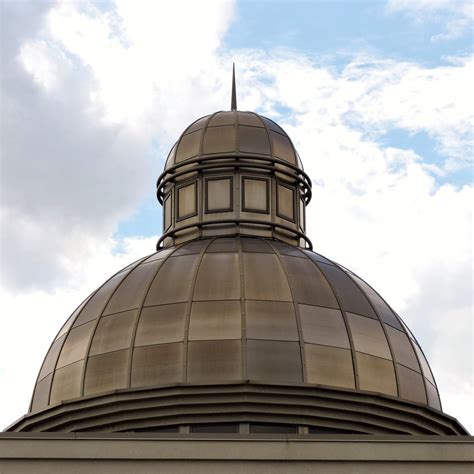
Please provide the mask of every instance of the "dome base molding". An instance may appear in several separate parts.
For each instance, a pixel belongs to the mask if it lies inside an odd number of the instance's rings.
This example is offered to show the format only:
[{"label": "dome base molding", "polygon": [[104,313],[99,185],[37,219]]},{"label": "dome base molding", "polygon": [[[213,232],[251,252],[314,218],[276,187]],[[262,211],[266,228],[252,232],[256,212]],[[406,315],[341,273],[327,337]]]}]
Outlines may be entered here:
[{"label": "dome base molding", "polygon": [[427,406],[405,402],[392,397],[364,392],[303,385],[293,386],[248,382],[205,385],[182,384],[142,389],[125,389],[60,403],[46,410],[26,415],[6,430],[16,432],[41,431],[58,432],[113,432],[161,429],[172,426],[186,426],[199,424],[240,423],[263,423],[296,426],[336,433],[347,432],[364,434],[461,435],[469,434],[457,420]]}]

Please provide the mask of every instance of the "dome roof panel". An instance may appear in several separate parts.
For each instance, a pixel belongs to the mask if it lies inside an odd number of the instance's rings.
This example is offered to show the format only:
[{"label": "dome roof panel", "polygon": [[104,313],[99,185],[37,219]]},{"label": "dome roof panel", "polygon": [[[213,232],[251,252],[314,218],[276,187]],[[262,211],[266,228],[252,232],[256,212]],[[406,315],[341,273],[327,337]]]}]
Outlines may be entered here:
[{"label": "dome roof panel", "polygon": [[231,111],[228,111],[224,112],[218,112],[213,115],[212,116],[207,126],[210,127],[220,126],[227,125],[234,125],[234,124],[236,120],[236,116],[235,112]]},{"label": "dome roof panel", "polygon": [[205,131],[202,154],[207,154],[228,153],[234,151],[236,147],[235,142],[235,127],[226,125],[224,126],[208,127]]},{"label": "dome roof panel", "polygon": [[399,330],[384,321],[384,306],[378,305],[353,306],[350,301],[371,301],[375,292],[359,285],[355,276],[329,260],[280,242],[255,238],[224,237],[191,242],[159,252],[112,277],[74,313],[76,320],[51,347],[42,366],[33,398],[32,410],[41,410],[60,401],[126,388],[175,383],[219,383],[233,381],[253,380],[267,383],[306,384],[375,392],[439,408],[439,400],[429,367],[417,345],[401,324]]},{"label": "dome roof panel", "polygon": [[295,150],[288,136],[277,133],[271,131],[270,134],[272,142],[273,150],[273,154],[277,157],[290,163],[296,165]]},{"label": "dome roof panel", "polygon": [[184,134],[188,134],[190,133],[201,129],[204,128],[210,116],[211,115],[208,115],[198,119],[194,122],[185,130]]},{"label": "dome roof panel", "polygon": [[179,163],[196,156],[199,154],[202,132],[202,130],[199,130],[183,135],[178,142],[177,151],[175,159],[175,163],[170,162],[170,164],[174,164]]},{"label": "dome roof panel", "polygon": [[239,131],[238,136],[239,150],[242,152],[249,153],[271,155],[271,150],[268,138],[268,134],[264,128],[260,128],[242,125],[239,125],[238,129]]},{"label": "dome roof panel", "polygon": [[176,142],[171,149],[168,155],[167,159],[165,163],[165,169],[167,169],[176,164],[176,151],[178,144],[178,142]]},{"label": "dome roof panel", "polygon": [[246,125],[256,127],[260,127],[264,128],[264,124],[262,119],[258,114],[251,112],[238,112],[238,121],[240,125]]},{"label": "dome roof panel", "polygon": [[[272,156],[277,159],[285,161],[302,170],[303,168],[296,151],[288,136],[282,128],[271,120],[252,112],[224,111],[200,118],[190,125],[181,136],[169,154],[165,166],[165,170],[175,165],[203,155],[216,155],[220,154],[229,155],[243,153],[251,155],[263,155]],[[203,144],[202,149],[200,148],[203,137]]]},{"label": "dome roof panel", "polygon": [[266,117],[261,116],[262,120],[268,129],[269,129],[278,133],[286,136],[286,132],[274,121]]}]

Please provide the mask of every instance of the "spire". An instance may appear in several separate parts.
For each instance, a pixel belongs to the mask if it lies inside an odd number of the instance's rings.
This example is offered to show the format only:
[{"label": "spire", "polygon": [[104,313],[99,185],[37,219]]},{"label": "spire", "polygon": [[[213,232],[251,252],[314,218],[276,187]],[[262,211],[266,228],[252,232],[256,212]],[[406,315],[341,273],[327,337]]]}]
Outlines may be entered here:
[{"label": "spire", "polygon": [[232,85],[232,90],[231,109],[232,111],[236,111],[237,109],[237,101],[236,92],[235,73],[235,63],[233,63]]}]

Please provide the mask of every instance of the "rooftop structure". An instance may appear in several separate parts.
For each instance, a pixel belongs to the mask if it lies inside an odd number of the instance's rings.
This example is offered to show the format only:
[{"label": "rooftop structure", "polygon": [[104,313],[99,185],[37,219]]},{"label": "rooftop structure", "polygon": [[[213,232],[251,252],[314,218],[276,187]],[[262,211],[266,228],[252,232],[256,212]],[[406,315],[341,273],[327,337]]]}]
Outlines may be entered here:
[{"label": "rooftop structure", "polygon": [[311,199],[311,182],[288,135],[274,121],[254,113],[238,111],[234,86],[231,110],[204,116],[187,127],[171,150],[157,185],[157,198],[164,208],[163,231],[155,253],[133,263],[110,278],[78,307],[57,334],[40,370],[28,414],[11,426],[10,431],[193,432],[240,433],[438,434],[443,435],[467,434],[458,421],[442,412],[436,383],[421,347],[402,320],[375,290],[351,271],[312,250],[312,243],[306,234],[305,209]]}]

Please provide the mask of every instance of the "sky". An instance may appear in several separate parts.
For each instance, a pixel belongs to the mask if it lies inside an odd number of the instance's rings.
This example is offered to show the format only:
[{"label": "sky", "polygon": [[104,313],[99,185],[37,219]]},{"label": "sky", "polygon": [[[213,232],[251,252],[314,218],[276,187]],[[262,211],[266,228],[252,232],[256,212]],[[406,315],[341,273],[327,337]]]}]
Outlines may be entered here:
[{"label": "sky", "polygon": [[307,210],[308,233],[316,250],[356,272],[381,293],[415,333],[434,370],[445,412],[459,419],[470,432],[474,432],[474,358],[472,229],[473,187],[473,7],[470,0],[276,1],[71,2],[1,1],[0,202],[0,388],[0,430],[27,412],[35,380],[44,356],[61,325],[84,298],[114,272],[152,251],[161,232],[162,213],[155,197],[155,184],[170,148],[188,124],[203,115],[230,108],[231,64],[236,63],[239,110],[252,110],[276,120],[291,137],[313,182],[313,198]]}]

